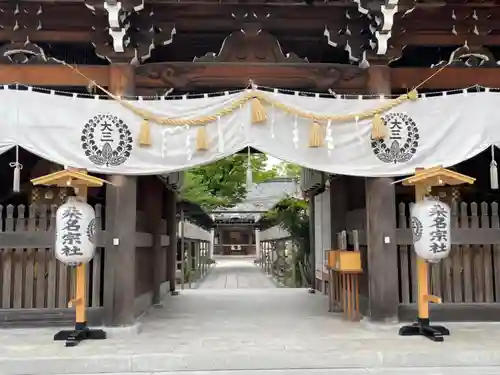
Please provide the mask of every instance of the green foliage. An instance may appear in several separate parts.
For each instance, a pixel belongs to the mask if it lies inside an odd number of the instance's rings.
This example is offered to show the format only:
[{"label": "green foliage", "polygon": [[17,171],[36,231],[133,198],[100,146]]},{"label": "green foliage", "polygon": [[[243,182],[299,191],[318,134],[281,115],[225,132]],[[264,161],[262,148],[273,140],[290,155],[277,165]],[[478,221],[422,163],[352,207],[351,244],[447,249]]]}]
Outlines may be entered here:
[{"label": "green foliage", "polygon": [[[246,196],[246,173],[248,156],[243,154],[236,154],[232,156],[213,163],[188,170],[185,174],[185,181],[181,191],[182,198],[198,204],[206,210],[212,210],[218,207],[222,208],[231,207],[242,201]],[[266,170],[267,157],[264,153],[250,156],[253,173],[253,182],[258,183],[276,177],[276,171],[272,170]]]},{"label": "green foliage", "polygon": [[314,268],[311,261],[309,227],[309,218],[308,205],[306,201],[292,197],[286,197],[279,202],[274,208],[264,215],[265,220],[269,221],[271,225],[278,225],[288,232],[298,248],[293,256],[293,273],[301,276],[300,286],[311,285],[314,275]]},{"label": "green foliage", "polygon": [[273,209],[268,212],[264,215],[265,219],[270,221],[274,225],[278,225],[290,233],[294,240],[309,239],[309,224],[308,203],[303,200],[289,196],[284,198],[275,205]]},{"label": "green foliage", "polygon": [[299,165],[286,162],[282,162],[272,168],[275,172],[277,176],[288,177],[292,177],[299,178],[301,173],[301,168],[303,168]]}]

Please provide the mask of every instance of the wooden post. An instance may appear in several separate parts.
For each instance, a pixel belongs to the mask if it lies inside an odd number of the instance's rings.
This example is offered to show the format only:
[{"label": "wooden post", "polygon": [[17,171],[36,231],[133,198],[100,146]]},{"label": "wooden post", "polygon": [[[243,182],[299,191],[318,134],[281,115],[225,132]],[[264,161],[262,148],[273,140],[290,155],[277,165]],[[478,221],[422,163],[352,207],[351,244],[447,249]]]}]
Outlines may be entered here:
[{"label": "wooden post", "polygon": [[[181,261],[180,259],[181,269],[181,289],[184,289],[185,282],[186,262],[186,244],[184,234],[185,236],[184,215],[184,211],[181,211],[180,214],[180,234],[179,232],[180,238],[180,255]],[[187,265],[189,270],[189,262]],[[188,260],[189,258],[189,253],[188,255]]]},{"label": "wooden post", "polygon": [[308,194],[308,203],[309,225],[309,238],[310,256],[311,264],[314,270],[313,272],[311,284],[309,287],[311,292],[315,292],[318,287],[316,280],[316,276],[315,271],[316,267],[315,244],[315,214],[314,197],[312,194]]},{"label": "wooden post", "polygon": [[114,184],[106,187],[106,230],[107,234],[105,256],[104,291],[105,324],[120,326],[134,324],[135,320],[134,306],[135,302],[136,267],[136,244],[137,178],[132,176],[111,176],[110,180]]},{"label": "wooden post", "polygon": [[[428,293],[429,287],[428,289],[429,275],[428,264],[425,260],[418,256],[416,256],[417,280],[417,290],[418,298],[417,296],[418,304],[418,317],[421,319],[429,319],[429,303],[425,297]],[[423,201],[428,191],[430,189],[423,184],[416,184],[415,187],[415,202]]]},{"label": "wooden post", "polygon": [[[137,178],[133,176],[122,176],[116,175],[109,178],[113,184],[106,187],[106,230],[107,236],[106,241],[103,286],[103,305],[105,313],[105,323],[109,325],[130,325],[135,323],[134,311],[136,274],[135,269],[135,252]],[[135,79],[134,68],[128,64],[111,64],[109,68],[109,91],[120,96],[135,95]]]},{"label": "wooden post", "polygon": [[[194,259],[193,258],[194,242],[190,240],[184,243],[187,243],[188,253],[187,265],[188,273],[188,281],[189,289],[191,289],[193,276],[195,274],[195,270],[193,268],[193,263]],[[184,236],[184,232],[182,235],[181,241],[183,241]]]},{"label": "wooden post", "polygon": [[[420,257],[416,255],[417,281],[417,288],[418,318],[416,323],[401,327],[399,331],[399,335],[408,336],[422,335],[434,341],[441,342],[444,340],[443,336],[451,334],[445,326],[431,325],[429,317],[429,302],[437,303],[441,303],[441,298],[429,294],[428,284],[429,280],[428,263]],[[430,192],[433,186],[456,185],[467,183],[472,184],[476,179],[439,167],[426,169],[420,168],[416,168],[416,174],[401,181],[405,185],[411,185],[415,186],[415,201],[418,202],[424,200],[426,195]]]},{"label": "wooden post", "polygon": [[[76,267],[76,276],[75,299],[75,314],[76,322],[75,327],[80,326],[83,330],[87,325],[85,306],[86,308],[86,295],[85,291],[86,287],[86,264],[81,264]],[[88,194],[88,189],[86,186],[82,186],[74,189],[75,194],[81,198],[86,202]],[[86,173],[86,171],[82,171],[81,173]]]},{"label": "wooden post", "polygon": [[[367,251],[368,305],[367,313],[372,320],[377,321],[395,320],[397,316],[397,309],[399,302],[397,253],[396,236],[396,221],[395,188],[392,184],[392,179],[386,178],[367,178],[365,182],[366,206],[366,235],[368,247]],[[367,87],[369,94],[391,95],[390,69],[383,61],[379,61],[379,65],[374,64],[369,67]]]},{"label": "wooden post", "polygon": [[169,287],[171,295],[176,295],[176,280],[177,258],[177,250],[178,246],[177,235],[178,226],[177,219],[177,192],[170,190],[166,190],[166,202],[165,202],[167,217],[166,216],[167,223],[167,230],[169,238],[169,245],[167,253],[167,278],[169,282]]},{"label": "wooden post", "polygon": [[367,178],[365,181],[367,226],[366,231],[367,246],[368,296],[368,308],[367,313],[370,319],[377,321],[389,321],[397,319],[397,310],[399,302],[398,271],[396,235],[396,220],[395,187],[391,178]]},{"label": "wooden post", "polygon": [[144,205],[146,225],[147,230],[153,237],[152,251],[153,257],[153,304],[159,304],[161,300],[161,295],[160,290],[163,279],[165,275],[165,265],[164,252],[161,243],[161,235],[166,232],[166,227],[162,229],[163,192],[165,188],[160,179],[155,176],[148,176],[146,179],[146,185],[144,197]]}]

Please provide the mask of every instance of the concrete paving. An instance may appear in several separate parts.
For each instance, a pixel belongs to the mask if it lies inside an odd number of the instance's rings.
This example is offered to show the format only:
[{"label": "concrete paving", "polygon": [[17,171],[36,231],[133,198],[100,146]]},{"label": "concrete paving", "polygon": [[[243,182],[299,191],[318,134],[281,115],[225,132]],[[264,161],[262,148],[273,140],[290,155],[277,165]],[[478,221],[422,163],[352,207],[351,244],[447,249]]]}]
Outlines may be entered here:
[{"label": "concrete paving", "polygon": [[[192,371],[171,372],[111,373],[106,375],[371,375],[463,375],[496,375],[500,374],[500,368],[492,367],[487,368],[483,367],[449,368],[400,368],[368,369],[305,369],[295,370],[291,369],[283,370],[264,370],[220,371],[200,371],[190,372]],[[82,374],[71,374],[74,375],[84,375]]]},{"label": "concrete paving", "polygon": [[254,258],[243,256],[233,256],[229,257],[216,257],[216,265],[200,284],[198,288],[205,289],[247,289],[276,288],[275,283],[263,273],[258,270],[253,264]]},{"label": "concrete paving", "polygon": [[[309,294],[306,289],[289,289],[272,287],[268,278],[248,260],[238,259],[237,276],[232,279],[229,261],[224,259],[212,270],[213,274],[202,283],[199,289],[185,290],[178,296],[167,297],[162,308],[152,308],[141,320],[140,334],[112,334],[108,340],[82,343],[75,348],[64,348],[63,344],[52,341],[53,329],[17,330],[0,330],[0,375],[118,374],[123,375],[248,375],[299,375],[357,375],[362,374],[407,375],[466,375],[500,375],[500,336],[500,324],[447,324],[453,334],[443,343],[434,343],[420,337],[401,337],[397,335],[399,324],[375,324],[345,322],[340,315],[328,313],[326,297],[320,294]],[[257,285],[253,288],[237,286]]]}]

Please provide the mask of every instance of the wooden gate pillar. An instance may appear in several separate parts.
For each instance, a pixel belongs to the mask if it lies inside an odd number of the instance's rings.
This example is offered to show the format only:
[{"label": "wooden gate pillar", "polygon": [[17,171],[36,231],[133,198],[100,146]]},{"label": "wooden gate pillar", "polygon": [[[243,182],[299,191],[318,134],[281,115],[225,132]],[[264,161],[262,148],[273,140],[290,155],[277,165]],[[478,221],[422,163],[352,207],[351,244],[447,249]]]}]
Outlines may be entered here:
[{"label": "wooden gate pillar", "polygon": [[178,227],[177,212],[177,192],[171,190],[167,190],[165,196],[166,201],[165,206],[166,212],[165,216],[167,221],[167,233],[169,237],[169,246],[167,252],[166,262],[167,266],[167,279],[169,282],[169,292],[175,292],[176,288],[177,253],[178,249],[177,231]]},{"label": "wooden gate pillar", "polygon": [[396,215],[395,190],[392,178],[367,178],[365,183],[367,226],[366,231],[367,247],[368,291],[368,315],[372,320],[381,321],[396,319],[399,299],[397,252],[396,235]]},{"label": "wooden gate pillar", "polygon": [[129,325],[134,324],[135,320],[134,308],[135,296],[136,272],[136,210],[137,188],[137,178],[133,176],[111,176],[110,181],[113,185],[106,185],[106,230],[107,236],[105,252],[104,293],[105,322],[109,325]]},{"label": "wooden gate pillar", "polygon": [[[105,264],[103,285],[104,291],[103,303],[105,311],[105,324],[110,325],[130,325],[135,323],[134,309],[136,276],[136,249],[135,245],[136,223],[137,178],[132,176],[111,176],[109,179],[112,185],[106,185],[106,230],[107,236],[105,254]],[[135,91],[134,68],[128,64],[110,64],[109,89],[113,94],[122,96],[133,95]]]},{"label": "wooden gate pillar", "polygon": [[166,229],[166,221],[162,220],[162,216],[164,208],[164,202],[163,202],[165,187],[162,181],[155,176],[147,176],[145,191],[142,195],[144,202],[144,208],[147,232],[151,234],[153,239],[152,247],[153,267],[153,303],[156,304],[160,303],[161,297],[161,283],[165,280],[166,266],[166,252],[164,247],[162,247],[162,234],[167,233]]},{"label": "wooden gate pillar", "polygon": [[[399,300],[398,271],[396,233],[396,203],[395,186],[392,178],[366,178],[365,183],[366,205],[366,234],[367,246],[368,296],[368,316],[374,321],[384,321],[396,319]],[[390,68],[386,65],[374,65],[369,68],[368,89],[369,93],[387,95],[391,93],[390,74]]]}]

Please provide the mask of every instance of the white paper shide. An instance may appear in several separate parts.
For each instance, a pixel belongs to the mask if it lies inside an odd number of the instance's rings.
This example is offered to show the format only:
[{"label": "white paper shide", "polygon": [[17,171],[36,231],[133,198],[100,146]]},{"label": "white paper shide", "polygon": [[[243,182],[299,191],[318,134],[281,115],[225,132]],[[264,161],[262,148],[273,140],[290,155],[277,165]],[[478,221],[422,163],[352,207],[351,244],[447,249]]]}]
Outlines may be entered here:
[{"label": "white paper shide", "polygon": [[431,263],[435,263],[448,256],[451,246],[450,213],[450,207],[446,204],[440,201],[433,199],[426,199],[415,204],[411,210],[411,220],[414,248],[417,255]]},{"label": "white paper shide", "polygon": [[56,224],[55,253],[57,259],[70,266],[76,266],[83,263],[88,263],[93,258],[95,251],[95,234],[96,230],[95,221],[95,211],[91,206],[77,197],[69,197],[66,203],[59,207],[56,214]]}]

